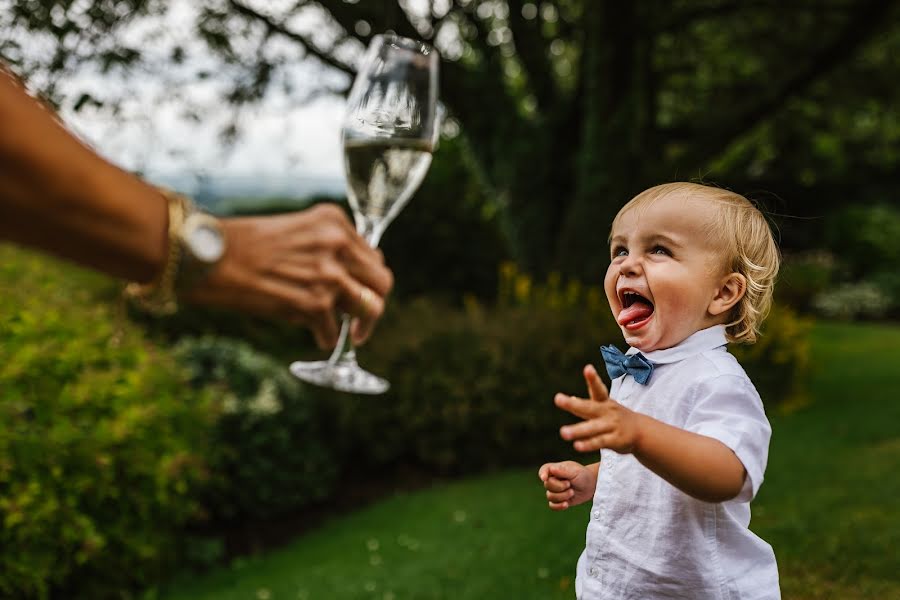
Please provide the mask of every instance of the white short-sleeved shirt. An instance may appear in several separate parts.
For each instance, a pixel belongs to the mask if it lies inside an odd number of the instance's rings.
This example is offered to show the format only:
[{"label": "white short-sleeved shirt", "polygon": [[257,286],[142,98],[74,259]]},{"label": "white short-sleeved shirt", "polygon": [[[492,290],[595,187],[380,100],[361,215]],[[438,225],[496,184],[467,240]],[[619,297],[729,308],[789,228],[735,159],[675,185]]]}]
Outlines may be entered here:
[{"label": "white short-sleeved shirt", "polygon": [[644,354],[656,365],[647,386],[639,384],[628,374],[613,380],[609,396],[629,408],[679,428],[715,438],[734,451],[747,471],[744,487],[736,499],[719,503],[702,502],[684,493],[639,463],[633,456],[602,449],[597,483],[586,534],[586,548],[577,562],[576,595],[579,600],[651,600],[659,598],[693,600],[771,600],[780,598],[776,561],[772,547],[749,530],[751,502],[763,480],[771,431],[758,393],[739,363],[726,349],[725,326],[716,326],[697,332],[673,348]]}]

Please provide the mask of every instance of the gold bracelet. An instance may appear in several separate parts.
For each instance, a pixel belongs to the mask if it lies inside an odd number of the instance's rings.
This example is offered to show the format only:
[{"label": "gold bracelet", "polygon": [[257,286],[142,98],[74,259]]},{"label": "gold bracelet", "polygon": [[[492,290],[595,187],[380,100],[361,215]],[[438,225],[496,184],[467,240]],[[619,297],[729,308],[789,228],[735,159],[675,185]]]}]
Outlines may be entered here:
[{"label": "gold bracelet", "polygon": [[186,218],[191,209],[191,203],[189,199],[182,195],[167,189],[159,188],[159,190],[167,200],[168,208],[168,252],[165,265],[159,276],[152,282],[145,284],[133,282],[127,285],[124,291],[127,298],[133,301],[140,309],[157,316],[171,315],[178,310],[178,304],[175,286],[181,259],[181,253],[180,234]]}]

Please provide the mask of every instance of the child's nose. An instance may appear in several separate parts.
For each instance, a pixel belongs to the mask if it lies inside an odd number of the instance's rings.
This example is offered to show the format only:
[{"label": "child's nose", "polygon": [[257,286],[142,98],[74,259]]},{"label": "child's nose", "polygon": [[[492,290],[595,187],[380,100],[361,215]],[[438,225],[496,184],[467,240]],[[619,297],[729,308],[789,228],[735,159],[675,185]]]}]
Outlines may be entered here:
[{"label": "child's nose", "polygon": [[619,265],[621,275],[634,275],[640,273],[640,263],[639,258],[629,254],[630,255],[625,256],[623,261]]}]

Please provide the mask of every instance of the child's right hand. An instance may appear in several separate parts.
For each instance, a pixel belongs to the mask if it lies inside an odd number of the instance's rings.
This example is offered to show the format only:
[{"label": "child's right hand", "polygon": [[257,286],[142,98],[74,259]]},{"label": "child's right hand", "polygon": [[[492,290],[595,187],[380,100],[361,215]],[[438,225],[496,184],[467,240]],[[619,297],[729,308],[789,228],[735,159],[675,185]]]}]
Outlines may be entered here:
[{"label": "child's right hand", "polygon": [[585,466],[573,461],[566,461],[555,463],[546,463],[539,470],[539,477],[544,485],[550,510],[561,511],[592,499],[595,490],[597,479],[597,464]]}]

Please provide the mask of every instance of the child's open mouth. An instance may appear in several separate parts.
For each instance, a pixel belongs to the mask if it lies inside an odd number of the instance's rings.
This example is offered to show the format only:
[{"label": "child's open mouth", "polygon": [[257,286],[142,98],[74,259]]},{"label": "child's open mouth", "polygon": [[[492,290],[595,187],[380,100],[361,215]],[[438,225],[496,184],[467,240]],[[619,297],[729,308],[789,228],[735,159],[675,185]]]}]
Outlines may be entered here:
[{"label": "child's open mouth", "polygon": [[620,295],[623,307],[618,316],[617,321],[619,325],[627,329],[631,330],[640,328],[650,319],[654,311],[653,304],[648,299],[634,291],[628,290],[624,290]]}]

